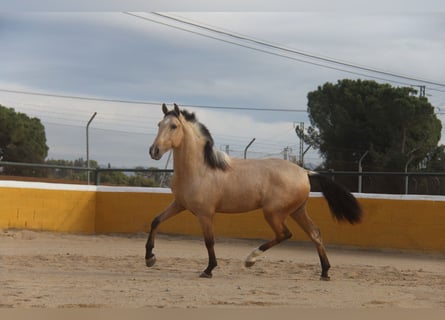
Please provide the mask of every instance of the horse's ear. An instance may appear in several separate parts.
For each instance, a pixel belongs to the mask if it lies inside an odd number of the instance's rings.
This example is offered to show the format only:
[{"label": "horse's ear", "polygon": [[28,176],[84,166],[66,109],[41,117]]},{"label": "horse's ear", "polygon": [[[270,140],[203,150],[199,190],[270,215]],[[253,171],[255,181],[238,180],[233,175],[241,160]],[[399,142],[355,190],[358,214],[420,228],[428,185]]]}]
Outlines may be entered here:
[{"label": "horse's ear", "polygon": [[175,102],[174,104],[174,112],[177,114],[178,118],[180,114],[180,110],[177,104]]},{"label": "horse's ear", "polygon": [[165,116],[168,112],[168,109],[165,103],[163,103],[162,106],[162,110]]}]

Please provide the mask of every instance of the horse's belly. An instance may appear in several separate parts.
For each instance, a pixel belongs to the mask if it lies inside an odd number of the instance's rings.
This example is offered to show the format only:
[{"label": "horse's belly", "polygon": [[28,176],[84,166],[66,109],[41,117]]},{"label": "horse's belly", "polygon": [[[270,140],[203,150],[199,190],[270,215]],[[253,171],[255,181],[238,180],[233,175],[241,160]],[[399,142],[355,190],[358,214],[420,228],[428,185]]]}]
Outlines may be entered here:
[{"label": "horse's belly", "polygon": [[242,207],[238,206],[236,207],[228,206],[226,207],[221,207],[216,210],[216,212],[221,213],[243,213],[255,210],[261,208],[261,206],[246,206]]},{"label": "horse's belly", "polygon": [[222,213],[241,213],[254,210],[260,208],[261,208],[261,203],[260,199],[249,198],[239,197],[226,197],[221,200],[217,206],[216,211]]}]

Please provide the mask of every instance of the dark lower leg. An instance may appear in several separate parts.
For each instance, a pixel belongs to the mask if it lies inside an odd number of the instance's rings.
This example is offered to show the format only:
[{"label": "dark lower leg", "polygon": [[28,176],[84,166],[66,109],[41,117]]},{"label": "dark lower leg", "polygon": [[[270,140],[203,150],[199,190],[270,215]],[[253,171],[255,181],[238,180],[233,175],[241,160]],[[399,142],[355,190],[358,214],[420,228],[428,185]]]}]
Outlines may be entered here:
[{"label": "dark lower leg", "polygon": [[245,265],[246,267],[250,267],[254,265],[256,261],[256,257],[260,256],[263,253],[267,250],[280,243],[292,237],[291,233],[285,225],[283,223],[282,228],[283,232],[276,232],[276,238],[273,240],[265,243],[256,249],[247,257],[245,261]]},{"label": "dark lower leg", "polygon": [[151,225],[151,229],[147,240],[145,248],[146,248],[146,252],[145,256],[146,262],[147,267],[150,267],[154,265],[155,261],[156,261],[155,256],[152,251],[153,251],[154,245],[154,240],[157,232],[157,228],[160,223],[160,218],[158,215],[153,221]]},{"label": "dark lower leg", "polygon": [[145,256],[146,264],[149,267],[153,266],[156,261],[155,255],[153,253],[154,243],[157,232],[158,227],[160,223],[176,215],[181,212],[184,208],[176,203],[174,200],[166,209],[153,220],[151,224],[151,228],[146,244],[145,249],[146,247],[146,252]]},{"label": "dark lower leg", "polygon": [[283,226],[284,228],[284,233],[283,233],[279,235],[273,240],[265,243],[258,248],[259,250],[263,251],[263,252],[284,241],[292,237],[292,236],[291,232],[286,228],[288,227]]},{"label": "dark lower leg", "polygon": [[330,264],[328,259],[324,248],[323,245],[319,245],[321,246],[317,246],[317,250],[319,254],[320,261],[322,269],[321,278],[323,280],[329,280],[330,278],[328,274],[328,270],[330,269]]},{"label": "dark lower leg", "polygon": [[329,280],[328,271],[330,268],[330,264],[328,260],[324,246],[322,241],[321,234],[319,229],[312,220],[308,217],[305,206],[300,209],[300,210],[290,216],[300,225],[300,226],[309,237],[313,241],[316,246],[317,250],[320,260],[322,270],[321,275],[321,280]]},{"label": "dark lower leg", "polygon": [[217,266],[217,262],[215,253],[214,248],[215,240],[214,242],[213,223],[213,214],[206,215],[198,216],[199,221],[203,232],[205,243],[206,248],[208,252],[208,265],[206,269],[201,273],[200,277],[207,278],[212,278],[212,270]]},{"label": "dark lower leg", "polygon": [[208,257],[209,259],[207,268],[201,273],[200,277],[209,278],[213,277],[212,276],[212,270],[217,266],[217,262],[215,253],[214,248],[214,242],[213,238],[211,239],[205,239],[205,243],[208,253]]}]

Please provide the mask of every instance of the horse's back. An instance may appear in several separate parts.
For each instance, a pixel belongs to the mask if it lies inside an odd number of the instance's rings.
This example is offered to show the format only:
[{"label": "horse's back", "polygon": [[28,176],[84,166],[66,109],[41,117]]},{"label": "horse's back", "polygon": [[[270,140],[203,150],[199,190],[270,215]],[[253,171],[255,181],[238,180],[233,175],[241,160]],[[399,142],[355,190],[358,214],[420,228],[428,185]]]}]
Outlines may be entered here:
[{"label": "horse's back", "polygon": [[219,212],[240,212],[263,208],[267,210],[279,210],[292,207],[299,206],[306,200],[310,189],[308,177],[306,170],[291,162],[279,159],[265,159],[253,160],[231,159],[231,168],[224,175],[223,183],[220,186],[219,192],[221,196],[221,200],[218,205]]}]

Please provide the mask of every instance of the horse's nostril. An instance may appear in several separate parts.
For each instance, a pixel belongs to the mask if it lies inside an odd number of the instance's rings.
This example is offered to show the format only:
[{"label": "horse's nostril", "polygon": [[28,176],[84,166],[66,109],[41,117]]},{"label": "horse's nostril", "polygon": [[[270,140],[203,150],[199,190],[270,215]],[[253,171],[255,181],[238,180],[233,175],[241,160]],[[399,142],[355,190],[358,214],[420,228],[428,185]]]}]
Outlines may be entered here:
[{"label": "horse's nostril", "polygon": [[149,152],[152,158],[156,158],[159,154],[159,150],[160,151],[158,147],[153,145],[153,146],[150,147],[150,151]]}]

